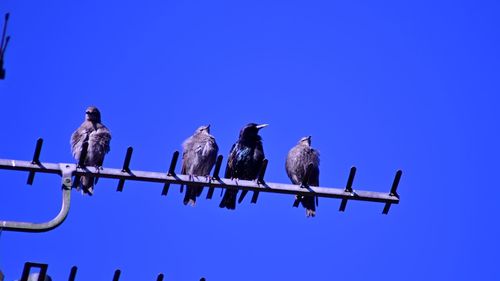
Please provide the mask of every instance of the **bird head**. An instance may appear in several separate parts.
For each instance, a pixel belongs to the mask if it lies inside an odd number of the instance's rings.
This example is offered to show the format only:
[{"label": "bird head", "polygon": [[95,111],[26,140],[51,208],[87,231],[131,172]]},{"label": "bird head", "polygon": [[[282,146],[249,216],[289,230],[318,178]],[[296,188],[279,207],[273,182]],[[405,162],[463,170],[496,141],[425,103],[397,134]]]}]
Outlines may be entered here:
[{"label": "bird head", "polygon": [[210,132],[210,125],[205,125],[207,126],[201,126],[198,128],[197,129],[195,132],[195,134],[204,133],[209,134]]},{"label": "bird head", "polygon": [[309,136],[305,136],[307,137],[303,137],[299,140],[298,144],[304,145],[311,146],[311,138],[313,137]]},{"label": "bird head", "polygon": [[100,123],[101,121],[101,115],[99,110],[94,106],[91,106],[86,109],[86,120],[95,123]]},{"label": "bird head", "polygon": [[261,124],[259,125],[254,123],[250,123],[241,129],[240,134],[240,139],[249,138],[254,138],[258,136],[258,134],[259,130],[263,128],[268,126],[268,124]]}]

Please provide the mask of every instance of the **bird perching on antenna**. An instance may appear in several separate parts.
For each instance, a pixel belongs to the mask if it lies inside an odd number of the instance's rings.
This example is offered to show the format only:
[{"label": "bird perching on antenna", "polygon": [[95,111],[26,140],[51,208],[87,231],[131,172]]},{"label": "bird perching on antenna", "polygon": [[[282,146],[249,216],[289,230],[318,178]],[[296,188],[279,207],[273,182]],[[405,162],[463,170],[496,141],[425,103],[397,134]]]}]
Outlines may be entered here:
[{"label": "bird perching on antenna", "polygon": [[[239,137],[237,141],[232,147],[228,157],[225,174],[225,178],[228,178],[236,180],[255,180],[258,178],[260,170],[265,158],[261,136],[258,134],[261,129],[267,127],[269,124],[263,124],[259,125],[254,123],[249,123],[241,129]],[[236,206],[237,189],[226,189],[222,200],[219,205],[219,207],[234,210]]]},{"label": "bird perching on antenna", "polygon": [[[319,186],[319,166],[320,162],[319,157],[319,152],[315,149],[311,147],[311,136],[307,136],[300,139],[297,145],[290,150],[287,156],[285,164],[286,172],[293,184],[299,185],[303,188],[307,188],[310,186]],[[293,206],[297,208],[300,202],[306,210],[306,217],[314,217],[316,214],[315,196],[307,196],[297,195]]]},{"label": "bird perching on antenna", "polygon": [[0,42],[0,79],[5,79],[5,72],[6,72],[3,65],[4,65],[4,56],[10,39],[10,35],[6,37],[7,24],[9,19],[9,12],[5,14],[4,24],[1,41]]}]

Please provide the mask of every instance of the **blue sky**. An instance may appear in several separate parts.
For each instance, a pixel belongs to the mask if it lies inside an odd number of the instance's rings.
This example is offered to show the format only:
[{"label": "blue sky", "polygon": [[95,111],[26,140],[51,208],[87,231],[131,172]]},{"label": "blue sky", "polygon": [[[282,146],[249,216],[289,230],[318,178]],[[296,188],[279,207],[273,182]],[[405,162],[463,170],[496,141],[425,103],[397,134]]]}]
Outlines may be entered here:
[{"label": "blue sky", "polygon": [[[82,123],[86,106],[97,105],[113,135],[110,154],[105,158],[105,167],[121,168],[127,146],[135,147],[131,167],[138,170],[167,171],[171,154],[201,124],[211,124],[222,154],[226,156],[241,127],[248,122],[270,123],[261,133],[269,166],[265,177],[272,182],[289,182],[284,169],[285,154],[304,135],[313,135],[313,146],[321,151],[321,186],[344,187],[350,166],[359,167],[353,188],[388,192],[396,169],[404,170],[399,190],[402,203],[392,207],[388,216],[381,215],[382,204],[350,201],[345,213],[338,213],[339,200],[321,200],[316,219],[305,219],[304,209],[292,209],[293,196],[261,194],[257,206],[246,201],[233,212],[218,208],[218,191],[215,200],[199,200],[195,208],[185,207],[176,187],[161,198],[161,184],[126,182],[124,193],[116,193],[116,181],[101,179],[91,199],[74,192],[70,214],[64,224],[49,233],[37,234],[3,232],[0,238],[0,267],[9,281],[19,277],[25,261],[48,263],[53,280],[67,280],[71,266],[79,266],[77,280],[111,280],[115,268],[123,269],[121,280],[154,280],[160,271],[170,280],[258,280],[499,280],[498,264],[498,160],[499,61],[499,5],[497,1],[315,1],[89,1],[82,3],[59,1],[22,3],[10,0],[0,3],[0,13],[11,12],[9,32],[12,36],[5,64],[7,76],[0,84],[3,123],[0,145],[0,158],[30,160],[37,137],[45,138],[41,159],[48,162],[72,162],[68,137]],[[37,174],[34,186],[25,186],[26,173],[0,171],[1,220],[45,221],[56,215],[60,207],[60,180],[57,176]]]}]

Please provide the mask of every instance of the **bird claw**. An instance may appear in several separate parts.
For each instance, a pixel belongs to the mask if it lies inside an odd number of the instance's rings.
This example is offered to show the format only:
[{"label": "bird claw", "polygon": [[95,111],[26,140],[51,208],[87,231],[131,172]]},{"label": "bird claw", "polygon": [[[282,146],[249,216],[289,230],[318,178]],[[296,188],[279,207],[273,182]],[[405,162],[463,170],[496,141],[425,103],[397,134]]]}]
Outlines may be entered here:
[{"label": "bird claw", "polygon": [[[96,165],[94,166],[97,174],[100,174],[100,171],[104,169],[103,168],[101,165]],[[94,180],[93,184],[97,184],[97,183],[99,179],[99,178],[97,175],[94,179]],[[91,196],[93,192],[89,192],[89,193]]]}]

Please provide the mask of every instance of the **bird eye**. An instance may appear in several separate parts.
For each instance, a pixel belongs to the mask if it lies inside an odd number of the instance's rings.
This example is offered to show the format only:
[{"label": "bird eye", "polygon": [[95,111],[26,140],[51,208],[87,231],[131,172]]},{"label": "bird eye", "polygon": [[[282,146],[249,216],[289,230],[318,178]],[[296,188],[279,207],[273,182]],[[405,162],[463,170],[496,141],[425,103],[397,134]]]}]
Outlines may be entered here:
[{"label": "bird eye", "polygon": [[86,111],[86,114],[91,114],[91,112],[90,111]]}]

